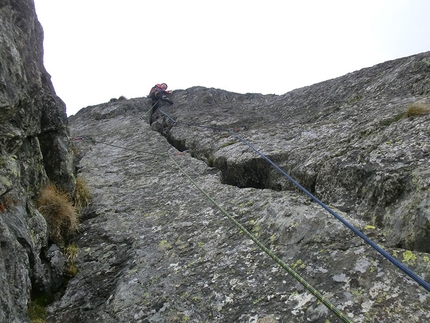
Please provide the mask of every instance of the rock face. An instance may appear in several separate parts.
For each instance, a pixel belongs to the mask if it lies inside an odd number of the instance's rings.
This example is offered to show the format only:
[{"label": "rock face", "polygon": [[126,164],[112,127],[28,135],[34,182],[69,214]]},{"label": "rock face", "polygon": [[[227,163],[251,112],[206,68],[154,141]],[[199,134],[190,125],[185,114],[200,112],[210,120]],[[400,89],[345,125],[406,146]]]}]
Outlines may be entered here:
[{"label": "rock face", "polygon": [[[243,142],[248,142],[319,199],[425,280],[430,281],[430,159],[430,114],[408,113],[408,105],[417,102],[430,103],[430,52],[392,61],[281,95],[240,94],[198,87],[172,93],[173,106],[163,106],[151,128],[147,122],[150,106],[147,98],[120,99],[84,109],[70,119],[75,144],[80,160],[77,167],[92,189],[92,204],[85,209],[80,229],[73,242],[80,250],[75,261],[79,271],[61,295],[57,290],[63,281],[64,256],[56,245],[49,245],[46,222],[33,203],[43,185],[50,181],[71,194],[75,188],[73,157],[64,103],[56,95],[48,74],[43,66],[43,31],[37,19],[32,0],[1,0],[0,9],[0,322],[29,322],[27,311],[31,295],[40,292],[52,294],[56,300],[48,307],[48,322],[332,322],[339,320],[333,312],[315,298],[313,290],[300,279],[295,279],[266,253],[275,255],[317,290],[352,322],[428,322],[430,318],[429,293],[383,257],[301,191],[266,160]],[[249,233],[269,249],[262,250],[250,237]]]},{"label": "rock face", "polygon": [[70,282],[64,294],[49,307],[48,322],[329,322],[341,321],[334,314],[264,252],[231,219],[238,222],[328,299],[353,322],[426,322],[430,320],[430,293],[413,281],[302,192],[277,170],[236,136],[243,138],[268,157],[319,199],[426,280],[430,280],[429,242],[430,196],[430,114],[406,117],[408,104],[429,100],[430,91],[430,52],[380,64],[379,65],[281,95],[239,94],[199,87],[175,91],[171,96],[174,106],[162,106],[151,128],[147,122],[150,104],[146,98],[115,101],[83,109],[68,120],[80,155],[79,172],[87,181],[93,193],[92,203],[85,211],[80,230],[74,241],[80,250],[76,262],[80,270]]},{"label": "rock face", "polygon": [[53,276],[48,260],[44,255],[48,247],[47,227],[44,219],[34,206],[34,200],[38,195],[41,187],[49,180],[68,192],[73,192],[75,183],[73,173],[71,148],[64,103],[56,96],[50,78],[43,65],[43,30],[37,19],[33,0],[1,0],[0,5],[0,274],[0,322],[28,322],[27,311],[31,292],[43,291],[52,292],[55,288],[53,281],[59,278]]},{"label": "rock face", "polygon": [[[288,173],[306,188],[325,202],[379,227],[384,227],[389,245],[430,252],[429,169],[429,153],[430,149],[428,117],[416,118],[404,118],[408,105],[417,102],[430,102],[430,63],[429,52],[419,55],[388,62],[335,79],[290,92],[282,96],[234,95],[211,89],[191,89],[174,93],[178,105],[173,108],[166,107],[166,112],[179,121],[232,129],[246,126],[245,138],[276,162]],[[223,183],[245,187],[268,188],[278,190],[291,189],[292,185],[267,163],[253,153],[249,156],[249,149],[231,137],[227,138],[225,132],[215,135],[208,131],[197,131],[192,127],[174,127],[164,135],[179,149],[189,149],[192,155],[221,170],[221,179]]]}]

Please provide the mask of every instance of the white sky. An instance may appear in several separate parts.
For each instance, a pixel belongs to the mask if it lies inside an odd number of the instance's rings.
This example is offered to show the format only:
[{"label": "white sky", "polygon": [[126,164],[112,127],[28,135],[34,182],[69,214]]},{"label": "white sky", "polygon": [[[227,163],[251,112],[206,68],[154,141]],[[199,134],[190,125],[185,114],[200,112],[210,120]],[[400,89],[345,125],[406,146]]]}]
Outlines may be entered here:
[{"label": "white sky", "polygon": [[44,48],[44,64],[50,74],[57,93],[66,103],[68,116],[74,114],[81,108],[105,102],[122,95],[129,98],[146,96],[153,84],[166,82],[170,90],[185,89],[194,86],[213,87],[240,93],[282,94],[291,90],[336,77],[389,60],[420,53],[430,50],[430,0],[302,0],[168,0],[162,1],[126,0],[34,0],[38,17],[45,31]]}]

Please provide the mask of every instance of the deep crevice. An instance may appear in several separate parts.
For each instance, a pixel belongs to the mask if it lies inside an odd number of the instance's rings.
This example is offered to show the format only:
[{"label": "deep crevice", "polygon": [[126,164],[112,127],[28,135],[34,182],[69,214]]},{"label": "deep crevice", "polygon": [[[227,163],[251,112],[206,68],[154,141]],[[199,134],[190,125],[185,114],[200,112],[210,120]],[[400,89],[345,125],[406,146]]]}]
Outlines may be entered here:
[{"label": "deep crevice", "polygon": [[[208,151],[204,152],[197,152],[188,145],[185,139],[174,138],[170,132],[171,126],[171,122],[163,117],[164,121],[159,120],[153,124],[153,128],[165,137],[168,142],[179,151],[184,151],[189,150],[192,157],[204,161],[209,167],[213,167],[219,170],[221,175],[221,183],[234,186],[241,188],[246,188],[269,189],[277,191],[287,190],[295,188],[293,184],[286,179],[287,184],[281,184],[276,179],[282,177],[281,173],[274,177],[272,165],[262,158],[258,156],[247,160],[242,163],[229,163],[225,157],[219,157],[215,159],[212,152]],[[308,183],[304,185],[312,194],[315,192],[316,178],[306,179]]]}]

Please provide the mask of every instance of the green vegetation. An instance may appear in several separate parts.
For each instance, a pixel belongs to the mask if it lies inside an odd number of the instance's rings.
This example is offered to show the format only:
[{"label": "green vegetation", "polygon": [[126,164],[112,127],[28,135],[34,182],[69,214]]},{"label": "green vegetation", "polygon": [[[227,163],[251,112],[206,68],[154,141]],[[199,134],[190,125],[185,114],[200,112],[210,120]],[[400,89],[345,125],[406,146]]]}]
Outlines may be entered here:
[{"label": "green vegetation", "polygon": [[207,157],[207,162],[206,162],[209,167],[214,167],[215,157],[212,155],[208,156]]},{"label": "green vegetation", "polygon": [[382,120],[378,123],[382,126],[388,126],[395,122],[396,122],[406,117],[407,115],[407,113],[406,112],[402,112],[396,115],[391,118],[384,120]]},{"label": "green vegetation", "polygon": [[[75,262],[79,252],[79,248],[75,245],[68,245],[68,242],[73,234],[77,231],[79,219],[79,215],[84,207],[90,202],[90,193],[87,185],[85,181],[82,177],[77,177],[76,182],[75,190],[72,197],[68,194],[58,189],[55,184],[50,183],[41,189],[39,196],[36,202],[37,208],[45,219],[48,227],[48,233],[50,242],[60,246],[66,259],[66,265],[64,275],[66,282],[77,274],[79,270]],[[44,323],[46,320],[47,312],[46,308],[53,300],[51,295],[41,294],[36,290],[32,296],[28,312],[31,323]],[[79,152],[73,145],[73,152],[76,156]]]},{"label": "green vegetation", "polygon": [[53,300],[52,296],[48,295],[36,295],[34,296],[33,296],[28,310],[29,320],[30,318],[30,323],[45,323],[47,314],[46,306],[50,304]]},{"label": "green vegetation", "polygon": [[378,123],[382,126],[388,126],[395,122],[396,122],[404,118],[409,117],[423,116],[429,114],[430,114],[430,104],[424,103],[414,103],[407,106],[407,110],[396,115],[390,118],[385,120],[382,120]]},{"label": "green vegetation", "polygon": [[79,270],[74,261],[78,255],[79,249],[77,246],[73,245],[68,245],[63,251],[66,257],[67,261],[67,271],[66,273],[68,277],[73,278],[77,274]]},{"label": "green vegetation", "polygon": [[68,195],[58,190],[54,184],[48,184],[41,192],[37,204],[38,210],[43,215],[47,222],[50,240],[60,246],[64,246],[69,237],[77,230],[78,222],[78,218],[77,213],[70,200]]},{"label": "green vegetation", "polygon": [[395,122],[407,117],[422,116],[429,114],[430,114],[430,104],[426,103],[421,103],[417,102],[411,104],[407,106],[407,108],[405,112],[398,113],[398,114],[390,118],[385,120],[382,120],[378,123],[382,126],[388,126]]},{"label": "green vegetation", "polygon": [[[77,230],[78,220],[77,211],[73,206],[67,194],[60,191],[52,184],[48,184],[41,192],[37,201],[37,206],[39,211],[45,218],[48,226],[49,238],[52,242],[62,246],[62,250],[67,260],[66,267],[65,277],[69,279],[75,276],[78,272],[78,268],[75,263],[79,250],[78,246],[72,245],[65,246],[70,236]],[[45,295],[39,295],[32,298],[29,308],[29,312],[30,323],[44,323],[47,315],[46,306],[52,302],[52,297]],[[77,185],[77,190],[82,190],[82,187]]]},{"label": "green vegetation", "polygon": [[67,261],[71,262],[72,261],[76,258],[79,251],[79,249],[77,246],[73,245],[69,245],[64,249],[64,253],[66,257]]}]

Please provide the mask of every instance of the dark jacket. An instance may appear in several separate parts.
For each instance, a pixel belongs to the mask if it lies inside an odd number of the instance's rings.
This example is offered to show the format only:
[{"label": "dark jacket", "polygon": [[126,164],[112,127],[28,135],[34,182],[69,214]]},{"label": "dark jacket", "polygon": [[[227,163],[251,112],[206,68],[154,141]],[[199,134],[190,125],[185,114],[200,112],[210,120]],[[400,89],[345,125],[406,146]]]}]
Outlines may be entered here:
[{"label": "dark jacket", "polygon": [[167,94],[169,94],[171,93],[167,91],[162,88],[160,84],[156,84],[155,86],[151,88],[149,95],[153,102],[154,103],[158,100],[163,100],[167,99]]}]

